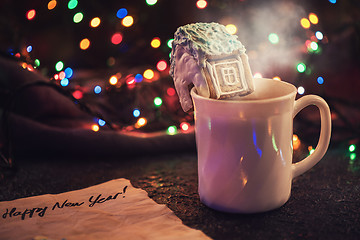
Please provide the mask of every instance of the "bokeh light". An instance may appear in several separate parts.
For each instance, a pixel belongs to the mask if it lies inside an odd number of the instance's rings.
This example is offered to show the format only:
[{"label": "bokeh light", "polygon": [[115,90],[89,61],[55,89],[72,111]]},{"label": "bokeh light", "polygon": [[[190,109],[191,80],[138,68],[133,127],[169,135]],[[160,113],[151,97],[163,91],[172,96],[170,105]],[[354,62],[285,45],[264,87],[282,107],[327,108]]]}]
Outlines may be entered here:
[{"label": "bokeh light", "polygon": [[323,84],[324,82],[324,78],[320,76],[317,78],[318,85],[319,84]]},{"label": "bokeh light", "polygon": [[305,92],[305,88],[303,86],[299,86],[298,89],[298,94],[303,95]]},{"label": "bokeh light", "polygon": [[90,40],[86,38],[84,39],[82,39],[79,45],[80,47],[80,49],[85,50],[89,48],[90,44]]},{"label": "bokeh light", "polygon": [[306,65],[303,63],[299,63],[296,67],[297,71],[301,73],[305,72],[306,68]]},{"label": "bokeh light", "polygon": [[118,82],[118,78],[114,75],[115,76],[111,76],[109,79],[109,83],[112,85],[116,85]]},{"label": "bokeh light", "polygon": [[111,42],[115,45],[117,45],[121,43],[123,38],[121,33],[114,33],[111,38]]},{"label": "bokeh light", "polygon": [[143,74],[144,78],[148,79],[152,79],[154,76],[154,71],[150,69],[146,69],[148,70],[145,70]]},{"label": "bokeh light", "polygon": [[116,16],[121,19],[122,19],[127,16],[128,12],[127,9],[123,8],[122,8],[118,10]]},{"label": "bokeh light", "polygon": [[63,69],[64,65],[65,64],[61,61],[58,61],[55,65],[56,72],[57,71],[61,71]]},{"label": "bokeh light", "polygon": [[137,122],[135,124],[135,128],[139,128],[145,126],[147,123],[147,119],[145,118],[139,118]]},{"label": "bokeh light", "polygon": [[107,123],[102,119],[98,119],[98,122],[99,126],[103,126]]},{"label": "bokeh light", "polygon": [[281,81],[281,78],[278,76],[273,77],[274,80],[278,80]]},{"label": "bokeh light", "polygon": [[159,71],[164,71],[167,67],[167,62],[163,60],[160,60],[157,64],[157,66],[156,66]]},{"label": "bokeh light", "polygon": [[65,87],[69,85],[69,80],[67,78],[63,78],[62,80],[61,78],[60,85],[64,87]]},{"label": "bokeh light", "polygon": [[33,10],[29,10],[26,14],[26,18],[29,20],[33,20],[34,19],[36,14],[36,10],[32,9]]},{"label": "bokeh light", "polygon": [[237,27],[233,24],[227,24],[225,27],[228,32],[233,35],[237,33]]},{"label": "bokeh light", "polygon": [[187,131],[190,129],[190,124],[186,122],[182,122],[180,125],[180,128],[184,131],[186,132]]},{"label": "bokeh light", "polygon": [[197,8],[202,9],[206,8],[207,6],[207,1],[205,0],[198,0],[196,3]]},{"label": "bokeh light", "polygon": [[318,22],[318,18],[316,14],[312,13],[309,14],[309,19],[312,24],[317,24]]},{"label": "bokeh light", "polygon": [[328,0],[330,3],[335,4],[337,1],[338,0]]},{"label": "bokeh light", "polygon": [[157,0],[146,0],[146,4],[151,6],[156,4],[157,2]]},{"label": "bokeh light", "polygon": [[161,42],[160,38],[156,37],[152,39],[151,43],[150,43],[153,48],[157,48],[160,47],[161,43]]},{"label": "bokeh light", "polygon": [[174,40],[175,39],[169,39],[167,42],[167,46],[171,49],[172,49],[172,44]]},{"label": "bokeh light", "polygon": [[79,99],[83,98],[83,92],[79,90],[75,90],[72,94],[75,99]]},{"label": "bokeh light", "polygon": [[33,49],[31,45],[29,45],[26,49],[26,50],[29,54],[32,50]]},{"label": "bokeh light", "polygon": [[300,21],[301,26],[306,29],[310,28],[310,24],[311,25],[309,20],[306,18],[302,18]]},{"label": "bokeh light", "polygon": [[293,134],[293,149],[296,150],[300,148],[301,144],[301,142],[299,138],[296,134]]},{"label": "bokeh light", "polygon": [[171,135],[175,135],[177,132],[177,127],[173,125],[171,127],[170,125],[167,129],[167,134]]},{"label": "bokeh light", "polygon": [[94,93],[96,94],[100,94],[102,90],[102,88],[98,85],[94,87]]},{"label": "bokeh light", "polygon": [[134,78],[135,78],[135,82],[138,82],[136,83],[142,82],[143,78],[144,77],[140,74],[136,74]]},{"label": "bokeh light", "polygon": [[39,59],[35,59],[34,61],[35,67],[39,67],[40,65],[40,60]]},{"label": "bokeh light", "polygon": [[50,10],[51,10],[55,8],[57,4],[57,1],[56,0],[53,0],[49,1],[47,6],[49,11]]},{"label": "bokeh light", "polygon": [[133,116],[137,118],[138,117],[139,117],[141,113],[139,109],[134,109],[133,112]]},{"label": "bokeh light", "polygon": [[75,23],[79,23],[83,20],[83,16],[84,17],[82,12],[79,12],[75,14],[73,18],[73,22]]},{"label": "bokeh light", "polygon": [[322,40],[323,38],[323,33],[319,31],[317,31],[316,33],[315,31],[315,36],[318,40]]},{"label": "bokeh light", "polygon": [[167,89],[167,94],[170,96],[175,96],[176,92],[174,88],[170,87]]},{"label": "bokeh light", "polygon": [[256,78],[262,78],[262,74],[257,72],[258,73],[255,73],[253,77]]},{"label": "bokeh light", "polygon": [[351,144],[348,149],[349,149],[349,152],[354,152],[356,149],[356,145],[355,144]]},{"label": "bokeh light", "polygon": [[68,9],[73,9],[77,7],[78,3],[78,1],[76,0],[71,0],[69,1],[67,7],[68,5]]},{"label": "bokeh light", "polygon": [[127,16],[123,18],[122,23],[123,26],[128,27],[132,26],[134,22],[134,20],[132,16]]},{"label": "bokeh light", "polygon": [[67,78],[71,78],[73,75],[73,69],[69,67],[67,67],[64,71],[66,79]]},{"label": "bokeh light", "polygon": [[161,106],[163,101],[162,100],[160,97],[158,97],[154,98],[154,102],[153,100],[155,107],[160,107]]},{"label": "bokeh light", "polygon": [[270,43],[275,44],[279,43],[279,38],[277,34],[275,33],[270,33],[268,36],[268,41],[269,39]]},{"label": "bokeh light", "polygon": [[100,25],[101,21],[102,20],[98,17],[93,18],[90,22],[90,26],[94,28],[98,27]]},{"label": "bokeh light", "polygon": [[99,127],[97,124],[93,124],[91,127],[91,129],[95,132],[99,131],[100,128]]}]

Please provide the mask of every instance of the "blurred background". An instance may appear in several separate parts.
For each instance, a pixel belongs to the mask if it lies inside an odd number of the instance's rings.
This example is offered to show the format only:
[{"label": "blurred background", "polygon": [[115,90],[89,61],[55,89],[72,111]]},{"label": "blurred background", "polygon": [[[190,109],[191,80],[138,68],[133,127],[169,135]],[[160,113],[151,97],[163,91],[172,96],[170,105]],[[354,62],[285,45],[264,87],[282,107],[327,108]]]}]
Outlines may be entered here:
[{"label": "blurred background", "polygon": [[[298,96],[309,94],[318,94],[329,103],[332,112],[333,124],[332,144],[339,146],[355,161],[360,132],[360,102],[359,98],[360,82],[360,2],[356,0],[320,0],[316,1],[274,0],[120,0],[39,0],[25,1],[1,0],[0,5],[0,49],[2,57],[15,59],[26,70],[40,74],[72,95],[74,99],[85,102],[105,118],[94,117],[92,122],[81,126],[95,131],[106,130],[107,121],[113,123],[118,130],[136,133],[163,131],[171,135],[192,131],[193,115],[182,111],[169,72],[169,55],[171,51],[173,34],[179,26],[196,22],[218,22],[226,26],[229,32],[238,36],[239,40],[245,45],[254,77],[276,78],[294,84],[298,89]],[[296,117],[294,133],[294,149],[300,141],[305,141],[309,152],[315,147],[320,122],[316,110],[309,108]],[[6,83],[1,82],[2,89],[7,87]]]}]

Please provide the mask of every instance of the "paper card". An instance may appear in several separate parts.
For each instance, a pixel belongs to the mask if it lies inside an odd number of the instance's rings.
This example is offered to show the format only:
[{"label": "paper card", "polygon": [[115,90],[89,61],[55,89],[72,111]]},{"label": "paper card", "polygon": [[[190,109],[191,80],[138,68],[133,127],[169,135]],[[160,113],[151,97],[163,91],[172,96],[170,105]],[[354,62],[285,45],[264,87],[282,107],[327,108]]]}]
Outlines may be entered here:
[{"label": "paper card", "polygon": [[166,206],[155,203],[144,190],[134,188],[128,179],[118,179],[84,189],[53,195],[48,194],[4,202],[0,202],[0,239],[15,240],[29,239],[66,240],[95,240],[143,239],[211,239],[202,232],[183,225],[180,219]]}]

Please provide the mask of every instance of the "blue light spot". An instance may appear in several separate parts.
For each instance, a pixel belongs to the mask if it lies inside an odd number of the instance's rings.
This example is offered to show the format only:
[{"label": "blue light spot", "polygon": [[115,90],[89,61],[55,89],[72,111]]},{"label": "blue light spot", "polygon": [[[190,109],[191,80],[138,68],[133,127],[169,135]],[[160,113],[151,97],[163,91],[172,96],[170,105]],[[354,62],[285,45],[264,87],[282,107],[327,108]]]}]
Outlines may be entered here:
[{"label": "blue light spot", "polygon": [[73,70],[69,67],[68,67],[64,70],[65,74],[66,79],[67,78],[71,78],[73,75]]},{"label": "blue light spot", "polygon": [[30,44],[26,49],[29,54],[32,50],[32,46]]},{"label": "blue light spot", "polygon": [[64,87],[68,86],[69,82],[70,81],[66,78],[64,78],[60,81],[60,85]]},{"label": "blue light spot", "polygon": [[135,82],[139,83],[140,82],[143,80],[143,76],[140,74],[136,74],[135,77]]},{"label": "blue light spot", "polygon": [[140,111],[139,109],[134,109],[133,112],[133,116],[135,117],[139,117],[141,112]]},{"label": "blue light spot", "polygon": [[128,13],[127,9],[123,8],[122,8],[118,10],[116,16],[121,19],[125,17],[125,15],[126,17]]},{"label": "blue light spot", "polygon": [[100,119],[98,121],[98,125],[100,126],[104,126],[106,123],[104,120]]},{"label": "blue light spot", "polygon": [[97,85],[96,87],[95,85],[94,92],[97,94],[101,93],[102,89],[101,87]]},{"label": "blue light spot", "polygon": [[322,78],[321,76],[317,78],[317,82],[320,84],[323,84],[324,82],[323,76]]},{"label": "blue light spot", "polygon": [[335,4],[337,1],[338,0],[329,0],[330,3]]},{"label": "blue light spot", "polygon": [[257,152],[258,152],[258,153],[261,158],[262,154],[262,150],[258,147],[257,142],[256,133],[254,128],[253,130],[253,142]]}]

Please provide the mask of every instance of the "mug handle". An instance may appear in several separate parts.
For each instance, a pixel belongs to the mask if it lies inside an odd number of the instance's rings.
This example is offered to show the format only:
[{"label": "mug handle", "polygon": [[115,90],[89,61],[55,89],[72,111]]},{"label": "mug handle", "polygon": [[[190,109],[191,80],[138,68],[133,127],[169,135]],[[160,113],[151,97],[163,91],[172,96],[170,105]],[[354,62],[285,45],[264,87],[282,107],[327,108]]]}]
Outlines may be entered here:
[{"label": "mug handle", "polygon": [[296,163],[292,164],[292,177],[294,178],[302,174],[313,167],[314,165],[318,163],[325,154],[328,148],[330,140],[331,132],[331,117],[330,110],[328,105],[323,98],[315,95],[306,95],[295,101],[294,107],[293,118],[304,108],[311,105],[315,105],[320,111],[321,125],[320,135],[318,143],[313,153],[308,156],[302,160]]}]

